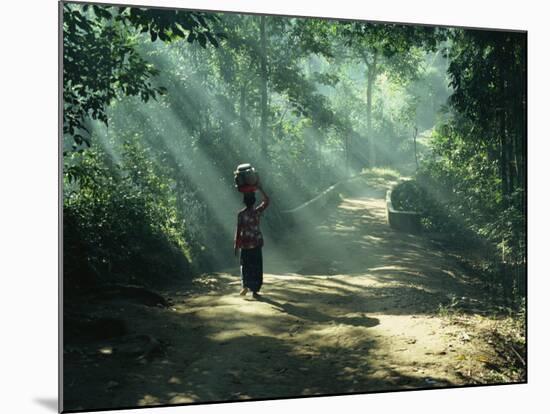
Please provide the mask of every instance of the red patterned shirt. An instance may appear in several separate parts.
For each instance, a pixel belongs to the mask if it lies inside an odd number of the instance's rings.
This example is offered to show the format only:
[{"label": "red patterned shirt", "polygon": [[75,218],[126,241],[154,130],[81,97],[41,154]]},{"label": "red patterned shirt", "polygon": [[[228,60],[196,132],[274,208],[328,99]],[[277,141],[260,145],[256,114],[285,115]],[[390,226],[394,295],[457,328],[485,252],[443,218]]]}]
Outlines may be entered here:
[{"label": "red patterned shirt", "polygon": [[243,209],[238,214],[238,220],[237,229],[235,237],[235,248],[250,249],[263,246],[263,237],[260,228],[260,215],[269,206],[269,199],[265,198],[257,207]]}]

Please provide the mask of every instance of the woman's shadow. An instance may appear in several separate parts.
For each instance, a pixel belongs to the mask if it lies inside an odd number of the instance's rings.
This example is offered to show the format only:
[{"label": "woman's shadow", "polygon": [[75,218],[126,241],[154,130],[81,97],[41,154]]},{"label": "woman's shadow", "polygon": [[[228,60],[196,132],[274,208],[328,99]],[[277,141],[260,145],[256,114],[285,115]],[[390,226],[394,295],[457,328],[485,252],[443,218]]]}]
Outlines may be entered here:
[{"label": "woman's shadow", "polygon": [[376,326],[380,323],[379,319],[365,316],[363,317],[332,317],[313,309],[297,306],[290,303],[282,303],[262,295],[257,295],[254,299],[269,304],[279,311],[295,317],[321,323],[332,322],[356,326],[367,327],[372,327]]}]

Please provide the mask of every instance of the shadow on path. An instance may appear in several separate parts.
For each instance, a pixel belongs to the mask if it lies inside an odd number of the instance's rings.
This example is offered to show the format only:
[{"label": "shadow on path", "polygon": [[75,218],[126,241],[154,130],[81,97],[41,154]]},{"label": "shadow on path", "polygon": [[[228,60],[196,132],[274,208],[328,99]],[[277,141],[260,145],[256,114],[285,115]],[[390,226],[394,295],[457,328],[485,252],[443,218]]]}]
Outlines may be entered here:
[{"label": "shadow on path", "polygon": [[285,313],[289,315],[314,322],[320,322],[322,323],[331,322],[364,327],[372,327],[379,324],[379,320],[375,318],[371,318],[366,316],[362,317],[332,317],[313,309],[309,306],[299,306],[289,303],[281,303],[262,295],[257,300],[261,302],[269,304],[277,310]]}]

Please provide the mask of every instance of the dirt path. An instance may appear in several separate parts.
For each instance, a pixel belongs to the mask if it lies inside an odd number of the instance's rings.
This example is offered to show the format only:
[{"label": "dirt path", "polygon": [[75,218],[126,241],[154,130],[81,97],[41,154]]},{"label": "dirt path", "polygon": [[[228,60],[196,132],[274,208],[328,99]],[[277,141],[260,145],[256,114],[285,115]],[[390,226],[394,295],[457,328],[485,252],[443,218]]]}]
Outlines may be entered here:
[{"label": "dirt path", "polygon": [[[112,373],[105,373],[97,399],[105,398],[105,384],[111,381],[112,386],[107,395],[114,406],[163,404],[358,392],[449,386],[481,381],[490,349],[477,330],[490,322],[474,314],[479,292],[448,256],[437,250],[424,237],[395,232],[386,223],[383,187],[350,191],[338,206],[310,232],[278,249],[273,245],[266,245],[264,263],[265,277],[261,300],[238,296],[239,280],[237,266],[227,272],[205,276],[196,283],[205,285],[202,293],[169,292],[175,302],[171,310],[158,309],[156,318],[148,317],[140,328],[155,331],[167,344],[164,355],[141,367],[126,367],[124,378],[114,378]],[[445,306],[453,295],[469,305],[472,315],[463,323],[445,316]]]}]

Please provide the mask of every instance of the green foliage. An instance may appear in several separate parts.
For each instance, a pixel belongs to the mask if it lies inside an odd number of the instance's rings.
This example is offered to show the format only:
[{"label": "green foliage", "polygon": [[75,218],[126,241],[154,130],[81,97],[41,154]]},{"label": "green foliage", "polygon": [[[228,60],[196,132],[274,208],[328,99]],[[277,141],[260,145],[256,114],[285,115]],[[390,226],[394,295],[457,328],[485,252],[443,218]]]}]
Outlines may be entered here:
[{"label": "green foliage", "polygon": [[205,48],[207,41],[217,47],[218,43],[207,23],[217,20],[215,15],[206,16],[201,13],[172,10],[142,9],[136,8],[92,5],[83,5],[64,3],[63,11],[63,133],[74,141],[71,145],[73,150],[85,145],[90,146],[89,119],[98,120],[107,125],[108,121],[105,109],[115,98],[123,96],[138,96],[145,102],[166,92],[165,87],[153,86],[152,79],[160,73],[138,53],[137,46],[144,38],[138,34],[148,32],[152,41],[158,38],[167,42],[187,37],[188,42],[198,41]]},{"label": "green foliage", "polygon": [[395,193],[396,205],[422,212],[424,226],[428,231],[445,234],[458,246],[475,250],[482,263],[477,268],[486,270],[481,271],[504,288],[504,296],[510,295],[510,286],[516,284],[516,294],[521,294],[521,277],[526,258],[525,231],[525,130],[524,81],[525,77],[524,38],[521,34],[498,32],[453,30],[447,52],[449,63],[448,73],[453,91],[449,100],[450,108],[445,120],[439,123],[430,141],[431,152],[423,161],[413,182],[405,184]]},{"label": "green foliage", "polygon": [[[526,63],[525,58],[525,35],[521,33],[486,31],[460,30],[455,32],[448,53],[450,61],[448,72],[451,78],[451,85],[454,91],[450,101],[454,108],[470,120],[479,132],[496,131],[494,120],[498,117],[500,112],[504,112],[516,122],[511,122],[518,134],[522,132],[522,120],[524,105]],[[494,139],[493,135],[483,139]]]},{"label": "green foliage", "polygon": [[387,58],[392,58],[401,54],[405,54],[410,51],[411,46],[422,46],[427,50],[435,50],[439,41],[444,40],[446,36],[446,30],[440,28],[425,26],[375,23],[361,22],[348,22],[342,21],[338,30],[346,40],[346,46],[366,46],[371,50],[375,50]]},{"label": "green foliage", "polygon": [[526,35],[522,33],[463,30],[453,32],[452,45],[448,53],[450,61],[448,70],[454,92],[449,102],[464,120],[456,123],[455,129],[461,128],[461,137],[477,147],[492,160],[498,163],[502,196],[506,203],[516,188],[525,189],[526,93]]},{"label": "green foliage", "polygon": [[432,141],[433,153],[422,165],[416,176],[416,186],[422,189],[423,194],[420,198],[426,218],[426,225],[432,230],[458,235],[467,240],[473,237],[489,243],[497,256],[513,262],[523,261],[525,257],[525,214],[523,189],[517,188],[511,196],[502,194],[498,163],[472,146],[469,141],[462,139],[460,133],[450,124],[446,124],[438,130]]},{"label": "green foliage", "polygon": [[405,211],[412,211],[423,212],[427,207],[425,203],[426,193],[418,184],[416,181],[406,181],[401,183],[394,188],[392,192],[392,204],[396,210]]},{"label": "green foliage", "polygon": [[182,278],[189,277],[191,271],[192,253],[186,240],[185,220],[177,208],[175,197],[171,189],[174,183],[166,176],[166,172],[151,160],[149,148],[144,147],[139,136],[126,137],[120,147],[121,159],[117,163],[96,143],[82,153],[74,152],[67,156],[64,174],[64,258],[65,281],[68,288],[79,286],[83,283],[82,276],[88,274],[84,269],[93,269],[94,277],[93,283],[104,282],[139,281],[143,283],[166,280],[176,277]]}]

